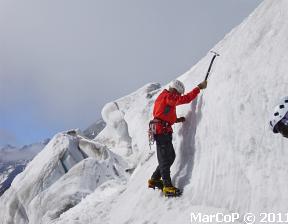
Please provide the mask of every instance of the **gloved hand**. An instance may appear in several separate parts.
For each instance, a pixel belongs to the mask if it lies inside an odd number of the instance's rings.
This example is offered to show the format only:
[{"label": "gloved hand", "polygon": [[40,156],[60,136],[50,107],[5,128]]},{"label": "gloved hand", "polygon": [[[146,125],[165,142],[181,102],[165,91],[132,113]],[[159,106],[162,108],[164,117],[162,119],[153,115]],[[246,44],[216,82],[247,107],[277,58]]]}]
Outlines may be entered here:
[{"label": "gloved hand", "polygon": [[206,88],[207,86],[207,80],[205,80],[199,84],[198,85],[198,86],[201,90]]},{"label": "gloved hand", "polygon": [[176,123],[184,122],[186,120],[185,117],[181,117],[176,119]]}]

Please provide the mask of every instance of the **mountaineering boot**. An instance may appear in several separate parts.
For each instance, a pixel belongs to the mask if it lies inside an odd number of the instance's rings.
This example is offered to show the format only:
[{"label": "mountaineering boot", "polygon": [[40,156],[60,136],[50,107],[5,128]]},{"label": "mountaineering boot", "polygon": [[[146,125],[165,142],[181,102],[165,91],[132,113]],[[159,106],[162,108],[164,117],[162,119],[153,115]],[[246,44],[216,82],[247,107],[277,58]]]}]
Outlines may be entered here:
[{"label": "mountaineering boot", "polygon": [[163,188],[163,182],[162,180],[150,179],[148,181],[148,188],[153,188],[153,189],[157,188],[162,190]]},{"label": "mountaineering boot", "polygon": [[169,186],[169,187],[164,186],[163,188],[163,192],[166,197],[174,197],[181,196],[182,192],[181,190],[173,186]]}]

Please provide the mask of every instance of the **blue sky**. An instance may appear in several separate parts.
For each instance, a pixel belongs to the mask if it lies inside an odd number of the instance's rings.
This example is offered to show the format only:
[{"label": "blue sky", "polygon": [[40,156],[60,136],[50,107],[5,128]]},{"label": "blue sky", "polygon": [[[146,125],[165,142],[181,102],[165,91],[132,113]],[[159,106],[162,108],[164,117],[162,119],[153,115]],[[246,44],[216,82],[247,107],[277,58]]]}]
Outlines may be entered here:
[{"label": "blue sky", "polygon": [[32,0],[20,1],[0,0],[0,146],[7,144],[20,145],[32,143],[53,136],[56,132],[72,128],[85,128],[98,119],[102,108],[104,104],[129,93],[149,82],[157,82],[165,84],[182,74],[190,68],[233,28],[237,25],[255,9],[262,0],[206,0],[154,1],[150,0],[142,1],[125,0],[121,1],[108,1],[89,0],[85,1],[71,0]]}]

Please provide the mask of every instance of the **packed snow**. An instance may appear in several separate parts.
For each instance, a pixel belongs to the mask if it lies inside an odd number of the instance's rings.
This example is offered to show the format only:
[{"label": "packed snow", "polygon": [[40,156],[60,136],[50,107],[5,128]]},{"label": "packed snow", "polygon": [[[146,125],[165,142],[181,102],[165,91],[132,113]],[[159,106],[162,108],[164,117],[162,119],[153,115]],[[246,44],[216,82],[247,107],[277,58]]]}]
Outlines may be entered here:
[{"label": "packed snow", "polygon": [[[149,149],[147,134],[148,123],[151,118],[154,100],[164,87],[154,83],[148,84],[135,92],[105,105],[102,111],[102,115],[107,127],[93,140],[87,139],[75,131],[57,134],[44,149],[14,181],[11,188],[0,198],[0,220],[4,223],[51,223],[55,224],[104,223],[132,224],[137,223],[191,223],[191,213],[215,214],[221,212],[226,214],[239,213],[240,217],[235,223],[243,223],[244,213],[251,212],[257,215],[261,212],[288,212],[288,144],[287,139],[272,133],[268,124],[270,115],[279,99],[287,95],[288,74],[288,44],[288,0],[266,0],[242,23],[213,48],[222,55],[215,61],[208,84],[208,88],[201,93],[193,103],[181,106],[177,110],[178,116],[186,116],[186,123],[174,125],[173,143],[176,153],[176,159],[172,168],[173,183],[184,190],[183,195],[178,198],[164,198],[160,191],[147,189],[147,182],[157,165],[155,146]],[[200,62],[179,78],[185,85],[187,90],[193,89],[204,77],[212,56],[208,54]],[[256,223],[261,223],[257,218]]]}]

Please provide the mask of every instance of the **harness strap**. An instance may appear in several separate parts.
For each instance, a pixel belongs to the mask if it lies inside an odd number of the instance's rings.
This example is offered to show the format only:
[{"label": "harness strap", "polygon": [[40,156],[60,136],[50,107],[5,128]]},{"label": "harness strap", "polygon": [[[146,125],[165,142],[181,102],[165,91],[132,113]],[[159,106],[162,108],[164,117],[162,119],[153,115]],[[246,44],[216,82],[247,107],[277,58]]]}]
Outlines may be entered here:
[{"label": "harness strap", "polygon": [[165,121],[162,120],[158,118],[155,118],[149,122],[155,124],[159,123],[165,127],[166,127],[170,126],[169,122]]},{"label": "harness strap", "polygon": [[169,123],[169,122],[164,121],[158,118],[155,118],[149,122],[149,126],[148,135],[150,150],[151,149],[151,145],[153,145],[155,141],[155,138],[154,138],[156,134],[156,124],[161,124],[163,126],[164,130],[171,126]]}]

